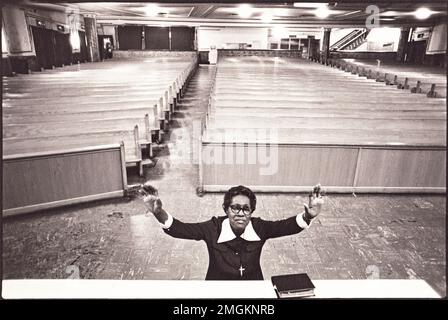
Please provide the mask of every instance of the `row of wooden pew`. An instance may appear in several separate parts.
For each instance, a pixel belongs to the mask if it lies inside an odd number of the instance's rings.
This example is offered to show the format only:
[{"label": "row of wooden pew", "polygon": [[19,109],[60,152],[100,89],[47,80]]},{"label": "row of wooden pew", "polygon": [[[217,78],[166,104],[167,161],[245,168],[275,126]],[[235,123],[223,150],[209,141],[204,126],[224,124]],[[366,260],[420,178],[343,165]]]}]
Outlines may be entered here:
[{"label": "row of wooden pew", "polygon": [[[224,191],[233,181],[251,186],[259,191],[302,191],[319,181],[337,192],[385,192],[400,191],[439,192],[444,186],[444,181],[438,173],[445,172],[444,154],[446,147],[446,117],[445,100],[441,98],[428,99],[425,95],[411,95],[407,92],[359,77],[301,59],[250,57],[228,57],[219,59],[202,140],[202,155],[201,182],[205,191]],[[276,158],[259,160],[255,163],[247,156],[252,147],[258,155],[262,147],[267,147]],[[260,169],[272,160],[277,166],[272,174],[260,174]]]},{"label": "row of wooden pew", "polygon": [[143,165],[152,162],[154,144],[162,142],[164,134],[169,130],[169,123],[176,106],[197,66],[197,56],[193,53],[187,56],[173,57],[150,57],[139,59],[110,61],[68,66],[63,68],[7,78],[3,82],[3,211],[4,215],[22,213],[99,199],[123,196],[128,189],[126,173],[126,166],[137,166],[139,175],[143,175]]},{"label": "row of wooden pew", "polygon": [[439,75],[411,72],[405,70],[409,68],[395,68],[386,63],[386,67],[381,67],[381,61],[379,61],[380,67],[375,66],[371,63],[353,59],[324,59],[320,58],[309,58],[312,60],[328,66],[334,67],[345,71],[354,74],[383,83],[389,86],[394,86],[399,89],[408,90],[412,93],[424,94],[428,97],[435,98],[446,98],[447,85],[445,75]]},{"label": "row of wooden pew", "polygon": [[[403,130],[412,132],[422,130],[440,133],[438,141],[427,139],[428,143],[443,144],[446,119],[446,111],[444,107],[444,99],[428,99],[424,96],[408,96],[406,92],[393,90],[378,83],[367,82],[363,79],[347,74],[339,73],[311,65],[305,61],[298,62],[284,59],[282,63],[273,64],[271,71],[264,66],[257,71],[255,63],[240,63],[234,68],[224,60],[219,64],[210,105],[208,128],[278,128],[360,130],[365,130],[366,134],[379,136],[385,130],[381,138],[374,141],[379,144],[391,142],[389,130],[394,130],[403,135]],[[347,143],[356,136],[340,137],[340,143]],[[315,134],[315,130],[308,132],[301,132],[301,136]],[[283,137],[289,141],[297,135]],[[332,134],[334,139],[338,138],[339,134]],[[364,137],[364,141],[372,141],[368,137]],[[410,138],[407,134],[402,138]],[[261,62],[266,65],[267,61]]]},{"label": "row of wooden pew", "polygon": [[124,141],[126,155],[126,164],[137,164],[142,175],[144,160],[143,150],[147,149],[148,156],[152,158],[152,145],[161,140],[177,101],[182,93],[182,88],[195,67],[195,61],[154,59],[150,61],[107,62],[83,65],[79,69],[46,71],[42,73],[5,79],[3,90],[3,146],[4,156],[10,157],[19,154],[50,151],[59,148],[105,144]]}]

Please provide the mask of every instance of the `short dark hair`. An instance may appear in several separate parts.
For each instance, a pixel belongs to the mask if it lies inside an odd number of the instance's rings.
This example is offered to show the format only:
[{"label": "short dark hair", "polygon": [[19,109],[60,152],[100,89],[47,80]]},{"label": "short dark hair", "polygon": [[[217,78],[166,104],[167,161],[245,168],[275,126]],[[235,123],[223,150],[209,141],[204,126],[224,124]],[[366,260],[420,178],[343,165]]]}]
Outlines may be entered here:
[{"label": "short dark hair", "polygon": [[234,197],[238,195],[243,195],[248,197],[250,201],[251,212],[255,211],[256,205],[256,197],[252,190],[244,186],[241,185],[230,188],[225,194],[224,197],[223,208],[226,213],[230,205],[233,198]]}]

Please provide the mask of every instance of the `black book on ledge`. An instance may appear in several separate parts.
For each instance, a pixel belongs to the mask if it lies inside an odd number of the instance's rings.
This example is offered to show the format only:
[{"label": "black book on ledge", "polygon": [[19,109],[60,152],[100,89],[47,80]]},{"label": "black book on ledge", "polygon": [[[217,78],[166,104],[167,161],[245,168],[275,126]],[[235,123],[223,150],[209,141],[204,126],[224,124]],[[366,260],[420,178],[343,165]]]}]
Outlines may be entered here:
[{"label": "black book on ledge", "polygon": [[305,273],[298,274],[293,274],[273,276],[271,277],[271,281],[273,285],[277,295],[280,298],[294,298],[314,296],[314,289],[315,287],[308,275]]}]

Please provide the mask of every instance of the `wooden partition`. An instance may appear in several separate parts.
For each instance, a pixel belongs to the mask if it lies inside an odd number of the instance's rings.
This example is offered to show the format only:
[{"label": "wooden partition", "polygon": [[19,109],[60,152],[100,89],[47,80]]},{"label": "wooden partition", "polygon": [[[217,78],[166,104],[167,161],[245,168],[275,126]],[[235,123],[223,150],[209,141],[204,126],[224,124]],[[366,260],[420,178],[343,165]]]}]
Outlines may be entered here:
[{"label": "wooden partition", "polygon": [[40,210],[89,201],[123,196],[127,183],[123,144],[116,144],[42,153],[9,156],[3,158],[3,215],[6,216]]},{"label": "wooden partition", "polygon": [[194,27],[170,27],[171,33],[171,50],[186,51],[194,51],[195,31]]},{"label": "wooden partition", "polygon": [[297,58],[302,57],[302,50],[280,50],[246,49],[248,50],[240,49],[218,49],[218,58],[225,57],[235,57],[248,56],[271,57],[280,57]]},{"label": "wooden partition", "polygon": [[114,50],[114,59],[124,59],[147,58],[153,57],[168,58],[175,58],[180,57],[191,58],[195,59],[195,57],[199,54],[195,51],[175,51],[153,50],[144,50],[146,51],[138,50]]},{"label": "wooden partition", "polygon": [[53,31],[54,36],[55,40],[55,56],[56,66],[70,65],[72,62],[73,57],[72,56],[72,49],[69,38],[69,34],[65,34],[57,31]]},{"label": "wooden partition", "polygon": [[446,193],[446,147],[411,147],[336,145],[317,144],[313,145],[297,144],[256,144],[250,143],[238,144],[225,142],[221,143],[203,141],[201,153],[201,189],[206,192],[224,192],[232,186],[240,184],[248,186],[255,191],[266,192],[304,192],[317,183],[321,183],[330,192],[412,193]]},{"label": "wooden partition", "polygon": [[32,26],[31,28],[33,36],[36,55],[39,66],[45,69],[52,69],[56,64],[55,50],[54,39],[53,31],[45,28],[37,27]]},{"label": "wooden partition", "polygon": [[145,50],[170,50],[169,28],[163,27],[156,27],[144,26],[145,34]]},{"label": "wooden partition", "polygon": [[118,36],[119,46],[120,50],[142,50],[142,36],[143,26],[134,26],[126,25],[124,26],[118,26]]},{"label": "wooden partition", "polygon": [[336,52],[331,52],[330,54],[330,58],[339,59],[347,58],[358,59],[379,59],[383,61],[396,61],[397,57],[397,53],[395,52],[370,52],[342,51],[338,51]]}]

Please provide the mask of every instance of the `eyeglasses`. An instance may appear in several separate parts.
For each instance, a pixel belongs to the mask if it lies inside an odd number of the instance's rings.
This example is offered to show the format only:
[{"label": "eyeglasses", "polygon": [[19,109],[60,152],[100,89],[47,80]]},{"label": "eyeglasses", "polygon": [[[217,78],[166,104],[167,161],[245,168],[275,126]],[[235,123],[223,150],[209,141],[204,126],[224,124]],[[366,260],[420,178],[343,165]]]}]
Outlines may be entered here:
[{"label": "eyeglasses", "polygon": [[230,210],[231,208],[232,213],[237,214],[238,214],[242,211],[245,215],[249,215],[251,214],[251,210],[249,206],[242,206],[238,204],[233,204],[235,205],[230,205]]}]

